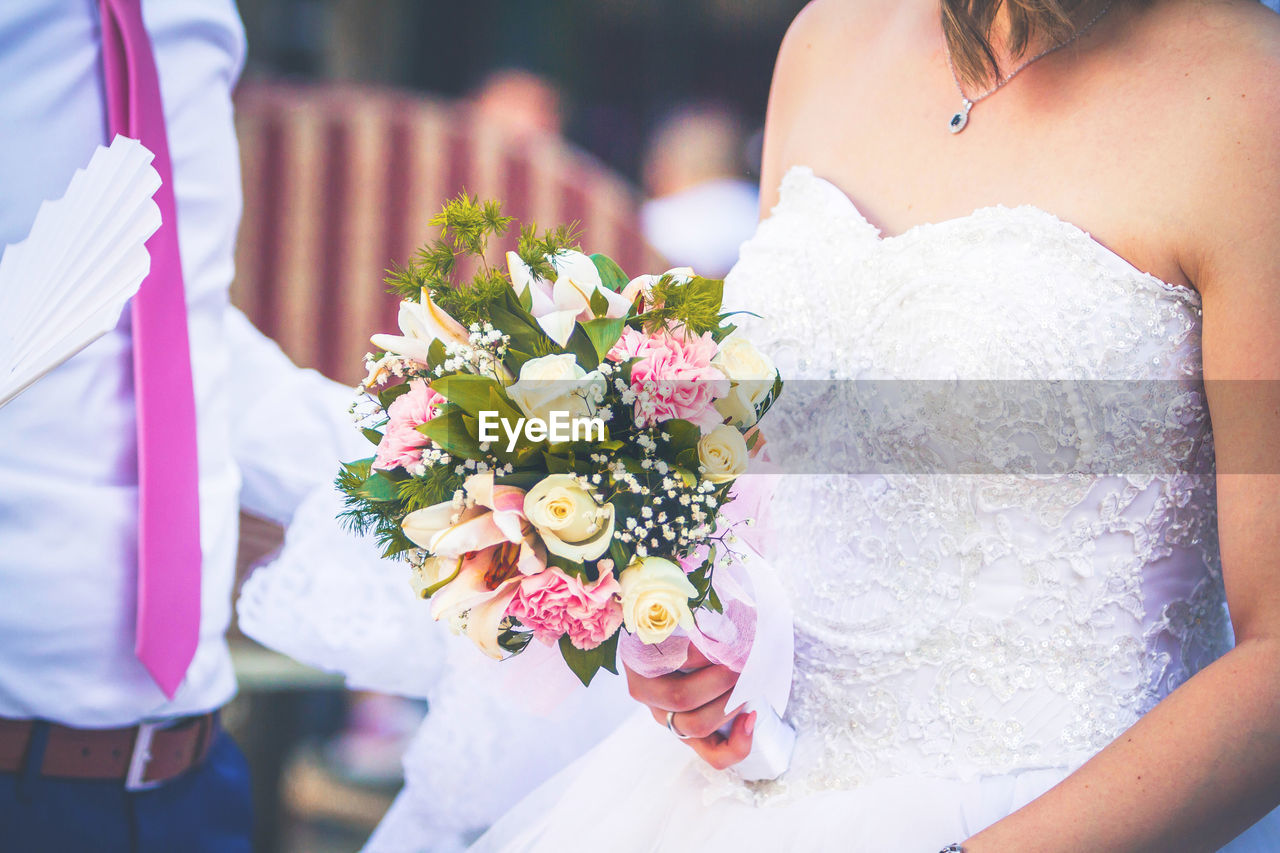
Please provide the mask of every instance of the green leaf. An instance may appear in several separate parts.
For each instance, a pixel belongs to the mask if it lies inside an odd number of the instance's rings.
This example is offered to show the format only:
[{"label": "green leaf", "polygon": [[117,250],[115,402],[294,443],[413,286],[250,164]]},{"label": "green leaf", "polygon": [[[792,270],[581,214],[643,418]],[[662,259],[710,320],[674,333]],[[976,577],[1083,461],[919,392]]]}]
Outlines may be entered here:
[{"label": "green leaf", "polygon": [[689,421],[681,419],[674,419],[661,424],[662,429],[670,435],[671,439],[669,443],[673,451],[678,454],[683,451],[696,448],[701,437],[701,433],[698,427]]},{"label": "green leaf", "polygon": [[371,457],[341,464],[343,470],[354,477],[362,481],[368,478],[372,472],[372,464],[377,457]]},{"label": "green leaf", "polygon": [[710,279],[699,277],[694,277],[689,285],[696,296],[700,301],[704,300],[715,304],[717,312],[723,302],[723,295],[724,281],[720,279]]},{"label": "green leaf", "polygon": [[501,632],[498,637],[498,644],[505,651],[512,655],[522,652],[528,645],[533,636],[532,632],[508,629]]},{"label": "green leaf", "polygon": [[428,352],[428,367],[433,370],[444,362],[447,358],[444,342],[437,338],[429,345]]},{"label": "green leaf", "polygon": [[629,282],[625,273],[617,263],[604,254],[597,253],[590,256],[592,261],[600,275],[603,285],[614,292],[621,292]]},{"label": "green leaf", "polygon": [[609,304],[607,299],[600,290],[593,290],[589,300],[590,307],[596,318],[604,317],[608,313]]},{"label": "green leaf", "polygon": [[518,349],[509,345],[508,346],[503,364],[515,375],[518,376],[521,368],[525,363],[536,357],[529,352]]},{"label": "green leaf", "polygon": [[518,302],[521,308],[527,312],[531,312],[533,300],[532,293],[532,286],[527,286],[523,292],[518,296]]},{"label": "green leaf", "polygon": [[[486,410],[497,415],[497,424],[489,419],[490,434],[497,433],[498,438],[491,444],[490,452],[507,461],[516,461],[521,453],[532,446],[526,437],[523,429],[518,429],[524,416],[507,398],[495,383],[489,390],[489,397]],[[509,430],[516,431],[516,440],[513,452],[509,453],[507,447],[510,441]],[[477,437],[481,437],[478,428]]]},{"label": "green leaf", "polygon": [[583,563],[575,561],[549,553],[547,557],[547,563],[560,569],[569,575],[588,581],[596,580],[590,577],[586,567]]},{"label": "green leaf", "polygon": [[598,647],[591,650],[580,650],[573,646],[567,634],[560,637],[559,646],[562,656],[572,672],[587,686],[601,667],[617,675],[616,660],[618,635],[616,631],[612,636]]},{"label": "green leaf", "polygon": [[781,394],[783,389],[783,383],[779,372],[775,376],[775,381],[770,391],[762,402],[756,406],[757,422],[762,419]]},{"label": "green leaf", "polygon": [[[494,306],[495,310],[502,310],[509,314],[516,322],[531,328],[540,330],[536,320],[531,314],[529,309],[525,308],[512,289],[508,287],[501,306]],[[502,328],[504,332],[510,333],[506,326],[493,322],[494,327]]]},{"label": "green leaf", "polygon": [[615,538],[610,542],[609,555],[614,562],[616,571],[620,572],[628,567],[631,561],[633,554],[630,548],[619,540]]},{"label": "green leaf", "polygon": [[495,484],[512,486],[526,490],[530,489],[547,476],[544,471],[537,470],[517,470],[510,474],[495,476]]},{"label": "green leaf", "polygon": [[396,556],[417,546],[410,540],[397,530],[396,535],[392,535],[385,544],[381,555],[383,559],[388,559]]},{"label": "green leaf", "polygon": [[504,390],[495,382],[490,389],[490,395],[488,403],[491,410],[496,411],[504,419],[516,422],[523,418],[523,414],[507,396]]},{"label": "green leaf", "polygon": [[360,431],[370,442],[376,446],[381,444],[383,434],[371,428],[365,428]]},{"label": "green leaf", "polygon": [[601,667],[605,669],[614,675],[618,675],[617,662],[617,648],[619,640],[619,633],[616,632],[593,651],[597,653],[601,661]]},{"label": "green leaf", "polygon": [[546,465],[548,474],[563,474],[572,473],[574,465],[574,460],[572,456],[566,458],[549,452],[544,452],[543,455]]},{"label": "green leaf", "polygon": [[598,318],[581,325],[581,327],[590,341],[599,361],[603,361],[606,355],[616,343],[620,337],[625,326],[625,320],[621,318],[612,319],[606,318]]},{"label": "green leaf", "polygon": [[385,502],[397,501],[399,497],[399,488],[398,483],[382,471],[375,471],[365,482],[359,492],[360,496],[372,501]]},{"label": "green leaf", "polygon": [[567,345],[566,350],[574,355],[580,366],[587,371],[593,370],[598,366],[600,358],[592,341],[581,324],[575,326]]},{"label": "green leaf", "polygon": [[488,308],[486,319],[511,338],[507,346],[536,357],[561,351],[542,329],[510,287],[507,287],[499,303],[492,304]]},{"label": "green leaf", "polygon": [[728,324],[720,327],[712,332],[712,339],[717,344],[721,343],[735,331],[739,328],[734,324]]},{"label": "green leaf", "polygon": [[723,613],[724,609],[723,604],[713,587],[709,586],[706,600],[703,602],[703,606],[716,613]]},{"label": "green leaf", "polygon": [[514,414],[514,410],[509,402],[505,402],[505,396],[499,384],[493,378],[472,374],[461,373],[447,375],[434,380],[430,387],[468,413],[477,416],[483,411],[497,411],[501,414]]},{"label": "green leaf", "polygon": [[378,399],[379,403],[384,410],[388,409],[393,401],[409,391],[409,384],[406,382],[389,387],[378,393]]},{"label": "green leaf", "polygon": [[429,437],[436,445],[452,455],[467,458],[478,458],[481,454],[475,431],[469,429],[465,414],[462,409],[450,403],[443,411],[430,421],[417,427],[418,431]]}]

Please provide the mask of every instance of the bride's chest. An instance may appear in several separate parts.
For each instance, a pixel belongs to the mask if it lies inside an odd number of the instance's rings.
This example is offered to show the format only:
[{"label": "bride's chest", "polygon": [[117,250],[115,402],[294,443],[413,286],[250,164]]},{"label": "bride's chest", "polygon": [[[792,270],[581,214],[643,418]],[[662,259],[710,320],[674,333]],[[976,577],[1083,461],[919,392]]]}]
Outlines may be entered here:
[{"label": "bride's chest", "polygon": [[726,304],[759,314],[742,320],[753,340],[773,358],[788,386],[766,425],[777,456],[802,473],[1027,474],[1174,472],[1203,466],[1208,423],[1200,380],[1199,301],[1194,291],[1162,282],[1137,270],[1077,228],[1035,208],[989,208],[883,240],[837,188],[798,168],[784,179],[779,206],[747,245],[726,284]]},{"label": "bride's chest", "polygon": [[1080,230],[1036,208],[984,208],[965,217],[917,227],[897,237],[882,239],[839,191],[805,171],[795,170],[784,180],[780,205],[748,244],[726,285],[727,301],[762,315],[750,320],[753,338],[769,348],[785,379],[1138,379],[1186,377],[1199,373],[1199,305],[1195,292],[1162,282],[1131,267]]}]

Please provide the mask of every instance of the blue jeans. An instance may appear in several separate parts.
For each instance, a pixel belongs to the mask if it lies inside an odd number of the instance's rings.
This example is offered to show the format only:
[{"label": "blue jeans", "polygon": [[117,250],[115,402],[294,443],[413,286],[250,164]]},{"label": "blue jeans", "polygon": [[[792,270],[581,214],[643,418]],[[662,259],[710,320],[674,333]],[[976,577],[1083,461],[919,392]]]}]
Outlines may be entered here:
[{"label": "blue jeans", "polygon": [[[0,851],[7,853],[249,853],[252,826],[249,778],[245,759],[229,736],[219,728],[204,764],[157,788],[138,792],[126,792],[122,782],[72,780],[43,777],[27,768],[17,773],[0,773]],[[38,751],[34,739],[31,753]]]}]

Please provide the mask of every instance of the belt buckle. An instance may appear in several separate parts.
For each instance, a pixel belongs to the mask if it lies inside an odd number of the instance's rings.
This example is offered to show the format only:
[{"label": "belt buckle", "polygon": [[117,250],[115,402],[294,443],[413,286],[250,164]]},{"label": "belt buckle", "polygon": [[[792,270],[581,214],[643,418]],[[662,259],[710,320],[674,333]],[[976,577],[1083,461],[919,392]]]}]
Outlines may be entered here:
[{"label": "belt buckle", "polygon": [[163,784],[165,780],[146,781],[145,777],[151,757],[152,740],[155,732],[168,727],[168,721],[160,722],[142,722],[137,727],[137,734],[131,754],[128,771],[124,783],[125,790],[131,792],[139,792],[153,789]]}]

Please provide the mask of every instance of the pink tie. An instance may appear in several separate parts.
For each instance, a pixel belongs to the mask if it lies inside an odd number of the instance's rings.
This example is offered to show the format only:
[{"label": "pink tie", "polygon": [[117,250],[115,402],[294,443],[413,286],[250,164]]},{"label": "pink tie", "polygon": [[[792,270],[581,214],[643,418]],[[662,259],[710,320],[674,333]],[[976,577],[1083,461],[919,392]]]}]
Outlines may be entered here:
[{"label": "pink tie", "polygon": [[131,305],[139,467],[139,561],[135,653],[161,689],[172,700],[192,660],[198,643],[200,616],[200,549],[195,406],[172,174],[159,81],[150,39],[143,22],[139,0],[99,0],[103,35],[103,54],[109,137],[120,134],[136,139],[153,152],[162,184],[155,196],[163,223],[148,243],[152,269]]}]

